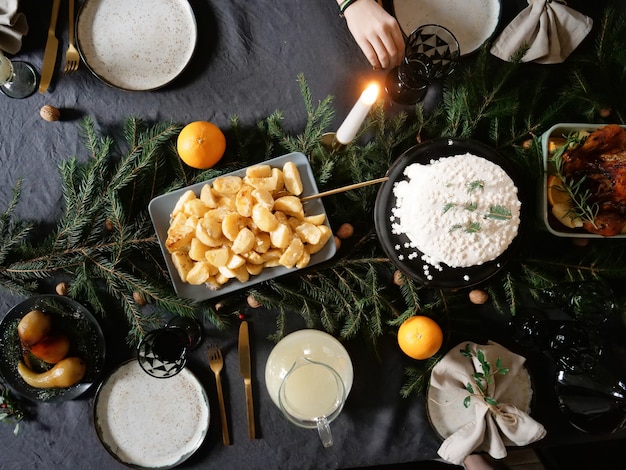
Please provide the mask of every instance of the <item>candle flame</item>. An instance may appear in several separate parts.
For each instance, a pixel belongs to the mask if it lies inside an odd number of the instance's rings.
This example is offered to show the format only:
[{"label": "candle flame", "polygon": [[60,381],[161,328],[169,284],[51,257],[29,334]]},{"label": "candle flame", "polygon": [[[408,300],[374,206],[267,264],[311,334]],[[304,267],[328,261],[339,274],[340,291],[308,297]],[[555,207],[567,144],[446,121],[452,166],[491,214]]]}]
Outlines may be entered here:
[{"label": "candle flame", "polygon": [[379,92],[379,87],[377,83],[372,83],[363,91],[362,96],[362,101],[367,105],[372,105],[376,102]]}]

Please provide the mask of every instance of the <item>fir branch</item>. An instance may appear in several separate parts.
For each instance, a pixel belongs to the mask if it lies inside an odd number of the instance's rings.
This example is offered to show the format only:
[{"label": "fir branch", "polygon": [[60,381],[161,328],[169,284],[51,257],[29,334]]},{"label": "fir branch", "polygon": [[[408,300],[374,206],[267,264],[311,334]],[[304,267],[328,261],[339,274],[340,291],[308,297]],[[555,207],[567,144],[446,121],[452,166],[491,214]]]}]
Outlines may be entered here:
[{"label": "fir branch", "polygon": [[407,398],[414,394],[418,394],[422,395],[426,392],[430,378],[431,373],[436,364],[441,360],[442,356],[440,355],[436,355],[422,362],[421,367],[413,366],[405,367],[405,381],[401,388],[400,393],[402,397]]}]

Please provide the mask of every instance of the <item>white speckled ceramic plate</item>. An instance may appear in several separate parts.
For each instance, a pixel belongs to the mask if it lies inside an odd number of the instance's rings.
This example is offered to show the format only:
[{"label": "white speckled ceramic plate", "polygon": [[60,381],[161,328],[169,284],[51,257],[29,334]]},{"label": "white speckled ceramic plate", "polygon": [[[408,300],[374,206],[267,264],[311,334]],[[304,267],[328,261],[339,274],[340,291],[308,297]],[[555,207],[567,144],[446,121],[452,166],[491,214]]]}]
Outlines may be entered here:
[{"label": "white speckled ceramic plate", "polygon": [[427,24],[436,24],[444,27],[451,31],[459,42],[461,55],[465,55],[474,52],[494,33],[499,22],[501,5],[499,0],[386,0],[386,8],[392,12],[397,19],[403,31],[407,36],[419,26]]},{"label": "white speckled ceramic plate", "polygon": [[155,378],[144,372],[136,360],[131,360],[119,365],[102,384],[99,389],[94,402],[94,422],[98,436],[106,449],[115,459],[132,468],[162,469],[175,467],[191,456],[202,444],[208,431],[210,419],[210,409],[207,395],[202,385],[194,374],[187,369],[170,378]]},{"label": "white speckled ceramic plate", "polygon": [[165,86],[177,77],[188,64],[194,52],[197,39],[197,26],[193,11],[187,0],[86,0],[79,13],[76,30],[78,47],[83,61],[93,73],[107,84],[124,90],[141,91],[152,90]]}]

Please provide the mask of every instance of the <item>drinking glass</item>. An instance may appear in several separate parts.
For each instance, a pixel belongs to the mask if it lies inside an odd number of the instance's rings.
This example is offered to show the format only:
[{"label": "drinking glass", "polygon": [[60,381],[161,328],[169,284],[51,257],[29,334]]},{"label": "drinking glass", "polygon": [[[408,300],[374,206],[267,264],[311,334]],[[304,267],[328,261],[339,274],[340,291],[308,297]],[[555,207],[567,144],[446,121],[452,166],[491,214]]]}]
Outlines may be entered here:
[{"label": "drinking glass", "polygon": [[37,75],[33,67],[25,62],[9,60],[0,49],[0,90],[7,96],[13,98],[24,98],[31,95],[37,88]]},{"label": "drinking glass", "polygon": [[429,85],[432,81],[441,79],[450,74],[454,69],[460,56],[459,43],[453,34],[443,26],[429,24],[421,26],[412,32],[407,39],[404,58],[401,64],[393,69],[387,74],[385,86],[386,91],[395,102],[405,105],[412,105],[422,100],[426,94]]},{"label": "drinking glass", "polygon": [[149,332],[140,343],[137,352],[138,361],[143,370],[154,377],[161,378],[169,378],[179,373],[186,365],[188,352],[199,344],[202,338],[202,329],[200,323],[194,319],[179,317],[175,317],[164,327]]}]

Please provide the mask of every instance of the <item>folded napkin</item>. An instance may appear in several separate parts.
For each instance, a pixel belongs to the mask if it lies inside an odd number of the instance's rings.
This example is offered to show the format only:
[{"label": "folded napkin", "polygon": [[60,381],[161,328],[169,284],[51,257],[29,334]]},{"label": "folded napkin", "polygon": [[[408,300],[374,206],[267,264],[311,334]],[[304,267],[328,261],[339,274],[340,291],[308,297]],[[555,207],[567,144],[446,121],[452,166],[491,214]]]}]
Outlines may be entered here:
[{"label": "folded napkin", "polygon": [[581,42],[590,31],[593,23],[592,19],[566,6],[565,2],[554,0],[527,0],[529,6],[522,10],[502,32],[492,46],[490,53],[506,61],[510,61],[511,57],[522,48],[528,48],[521,61],[525,62],[535,62],[543,64],[562,63]]},{"label": "folded napkin", "polygon": [[469,341],[470,350],[474,356],[470,359],[461,353],[468,342],[464,342],[451,350],[434,368],[432,372],[430,386],[439,389],[440,394],[456,397],[462,402],[470,394],[466,388],[466,383],[471,383],[476,394],[478,390],[472,377],[475,372],[482,372],[482,368],[476,356],[478,350],[482,351],[491,368],[495,371],[497,358],[501,359],[502,367],[510,369],[506,374],[496,374],[492,384],[487,385],[487,395],[498,401],[498,405],[489,405],[479,396],[472,396],[467,412],[470,417],[467,423],[445,439],[437,452],[441,457],[452,464],[461,465],[467,456],[476,451],[487,451],[493,458],[502,459],[507,455],[506,445],[523,446],[543,438],[546,432],[543,426],[531,418],[528,414],[511,403],[500,402],[499,398],[507,395],[507,389],[520,385],[515,380],[517,375],[521,373],[528,374],[523,368],[526,359],[493,342],[486,345],[478,345]]},{"label": "folded napkin", "polygon": [[18,6],[19,0],[0,0],[0,50],[4,51],[10,54],[15,54],[21,49],[22,41],[22,37],[28,33],[28,26],[26,18],[24,14],[18,11]]}]

